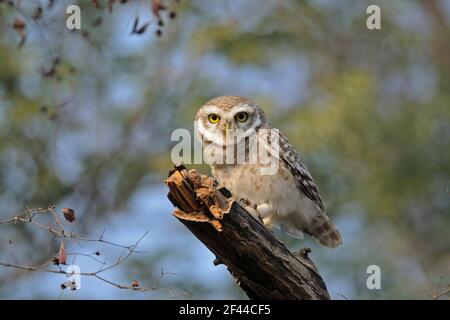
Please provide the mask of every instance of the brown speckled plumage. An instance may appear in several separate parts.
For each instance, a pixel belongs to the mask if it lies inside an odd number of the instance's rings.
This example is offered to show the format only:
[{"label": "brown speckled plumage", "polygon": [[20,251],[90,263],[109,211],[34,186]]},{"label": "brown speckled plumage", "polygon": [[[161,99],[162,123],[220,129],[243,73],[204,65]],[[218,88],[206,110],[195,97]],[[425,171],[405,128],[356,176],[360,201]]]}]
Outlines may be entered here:
[{"label": "brown speckled plumage", "polygon": [[250,99],[240,96],[218,96],[206,102],[204,105],[213,105],[226,110],[229,110],[237,105],[242,104],[246,104],[250,106],[254,106],[255,105]]},{"label": "brown speckled plumage", "polygon": [[[233,130],[245,130],[254,129],[257,138],[267,152],[272,153],[274,149],[269,136],[276,137],[278,142],[279,151],[276,155],[280,166],[276,174],[270,175],[260,175],[261,164],[239,163],[224,164],[213,163],[211,166],[214,177],[223,184],[236,196],[242,197],[254,204],[257,208],[257,212],[268,226],[277,225],[288,234],[299,237],[303,231],[316,238],[322,244],[329,247],[335,247],[343,242],[340,234],[325,212],[325,208],[318,189],[309,171],[294,148],[289,142],[286,137],[277,130],[271,128],[266,119],[264,112],[253,102],[247,98],[239,96],[219,96],[208,101],[197,111],[196,118],[200,124],[199,134],[204,146],[215,145],[221,149],[226,147],[222,143],[225,130],[223,122]],[[248,113],[248,120],[241,123],[235,120],[235,115],[243,110]],[[209,122],[208,118],[209,114],[216,114],[221,118],[217,124]],[[260,129],[270,129],[268,134],[263,132],[267,131]]]}]

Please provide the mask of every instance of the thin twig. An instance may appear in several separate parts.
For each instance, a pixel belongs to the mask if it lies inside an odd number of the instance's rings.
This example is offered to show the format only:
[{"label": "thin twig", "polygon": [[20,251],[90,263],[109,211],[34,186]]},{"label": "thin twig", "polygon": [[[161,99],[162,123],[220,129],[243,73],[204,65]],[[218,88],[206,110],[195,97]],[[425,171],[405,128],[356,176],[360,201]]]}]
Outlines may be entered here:
[{"label": "thin twig", "polygon": [[[160,290],[159,285],[162,278],[165,273],[163,271],[154,285],[142,286],[134,284],[126,285],[117,283],[105,277],[101,274],[118,266],[128,259],[133,253],[144,253],[148,252],[137,250],[138,245],[149,234],[148,230],[131,245],[123,245],[104,239],[107,229],[103,229],[99,238],[89,238],[78,235],[72,231],[70,233],[66,233],[63,227],[63,223],[53,205],[46,208],[28,208],[20,212],[5,220],[0,220],[0,225],[24,223],[47,231],[56,238],[62,240],[73,241],[77,243],[82,247],[81,242],[95,242],[123,249],[121,253],[113,263],[109,264],[95,257],[101,254],[99,251],[86,253],[80,252],[75,252],[65,253],[65,256],[83,256],[92,259],[101,265],[98,270],[90,272],[80,272],[79,275],[92,277],[121,289],[125,289],[143,292],[151,290],[153,291]],[[23,265],[0,261],[0,266],[21,270],[39,272],[44,272],[69,276],[73,275],[64,270],[59,263],[59,254],[57,258],[52,258],[40,265],[36,266]],[[37,218],[44,215],[49,215],[54,219],[53,224],[46,225],[36,220]],[[56,265],[57,269],[48,267],[53,264]]]}]

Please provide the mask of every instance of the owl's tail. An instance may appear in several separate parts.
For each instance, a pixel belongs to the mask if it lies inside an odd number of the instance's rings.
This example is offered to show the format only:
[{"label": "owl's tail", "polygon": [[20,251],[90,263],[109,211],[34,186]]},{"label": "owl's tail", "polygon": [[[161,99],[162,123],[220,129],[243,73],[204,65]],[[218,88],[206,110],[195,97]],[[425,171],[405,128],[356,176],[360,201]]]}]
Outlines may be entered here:
[{"label": "owl's tail", "polygon": [[339,231],[326,215],[323,215],[319,218],[314,219],[306,232],[317,239],[322,245],[332,248],[335,248],[343,243],[341,235]]}]

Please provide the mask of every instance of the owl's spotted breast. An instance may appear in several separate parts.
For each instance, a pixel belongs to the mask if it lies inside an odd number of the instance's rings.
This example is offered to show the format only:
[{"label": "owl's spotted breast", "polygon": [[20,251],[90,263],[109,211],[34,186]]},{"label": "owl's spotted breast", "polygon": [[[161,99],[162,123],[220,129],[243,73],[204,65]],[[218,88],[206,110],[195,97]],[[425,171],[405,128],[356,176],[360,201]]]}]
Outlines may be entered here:
[{"label": "owl's spotted breast", "polygon": [[[307,226],[309,226],[317,214],[318,209],[312,201],[298,190],[292,175],[286,168],[281,167],[278,174],[274,175],[261,175],[259,166],[254,164],[221,165],[212,166],[212,173],[214,177],[235,195],[248,200],[253,204],[258,205],[265,204],[271,208],[271,212],[265,212],[264,217],[267,221],[271,221],[269,226],[278,225],[282,225],[283,229],[293,234],[295,230],[307,232]],[[289,216],[296,215],[298,219],[291,221],[286,220]]]}]

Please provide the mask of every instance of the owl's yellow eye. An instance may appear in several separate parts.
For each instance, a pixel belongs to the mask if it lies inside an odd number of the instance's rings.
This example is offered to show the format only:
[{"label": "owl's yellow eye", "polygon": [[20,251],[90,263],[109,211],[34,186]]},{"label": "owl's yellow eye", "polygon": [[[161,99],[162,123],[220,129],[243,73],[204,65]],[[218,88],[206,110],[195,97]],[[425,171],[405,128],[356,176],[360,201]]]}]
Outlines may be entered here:
[{"label": "owl's yellow eye", "polygon": [[248,118],[248,114],[245,112],[240,112],[236,114],[235,119],[239,122],[245,122]]},{"label": "owl's yellow eye", "polygon": [[219,122],[220,121],[220,117],[218,115],[214,114],[210,114],[208,117],[209,122],[213,124],[215,124]]}]

